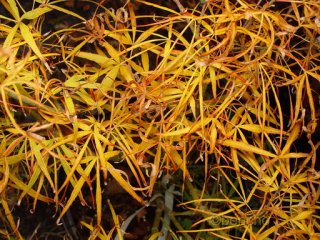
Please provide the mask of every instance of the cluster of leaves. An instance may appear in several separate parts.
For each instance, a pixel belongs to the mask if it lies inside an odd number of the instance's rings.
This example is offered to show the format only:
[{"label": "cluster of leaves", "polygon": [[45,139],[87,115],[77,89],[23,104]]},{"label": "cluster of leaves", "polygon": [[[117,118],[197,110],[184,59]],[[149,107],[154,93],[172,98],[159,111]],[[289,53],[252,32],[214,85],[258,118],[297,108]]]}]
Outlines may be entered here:
[{"label": "cluster of leaves", "polygon": [[[154,189],[161,176],[179,174],[184,202],[180,206],[183,211],[171,213],[171,220],[187,240],[196,237],[224,239],[246,238],[255,239],[277,238],[316,239],[320,226],[318,217],[320,188],[316,152],[320,144],[316,138],[319,97],[319,70],[320,44],[317,38],[320,33],[320,3],[316,1],[274,1],[259,5],[240,0],[201,1],[192,9],[187,9],[178,1],[174,1],[178,10],[141,0],[136,1],[114,10],[96,3],[98,11],[87,19],[61,6],[62,1],[35,1],[28,11],[15,0],[0,1],[7,14],[0,16],[0,93],[1,118],[0,137],[0,193],[4,227],[0,231],[3,236],[9,236],[12,230],[21,239],[15,219],[11,212],[10,202],[19,203],[27,197],[33,198],[33,210],[39,200],[62,207],[58,223],[76,200],[95,207],[96,219],[94,223],[81,223],[91,230],[93,235],[104,239],[111,236],[113,231],[103,227],[102,220],[104,200],[102,196],[110,175],[125,191],[142,204],[154,194]],[[54,12],[69,18],[65,23],[53,23],[54,29],[47,29]],[[125,162],[134,178],[133,182],[128,181],[127,174],[117,167],[119,162]],[[91,191],[91,201],[82,194],[85,187]],[[144,8],[150,9],[154,14],[135,14]],[[296,147],[298,139],[305,139],[304,149]],[[66,189],[71,186],[72,190],[66,198]]]}]

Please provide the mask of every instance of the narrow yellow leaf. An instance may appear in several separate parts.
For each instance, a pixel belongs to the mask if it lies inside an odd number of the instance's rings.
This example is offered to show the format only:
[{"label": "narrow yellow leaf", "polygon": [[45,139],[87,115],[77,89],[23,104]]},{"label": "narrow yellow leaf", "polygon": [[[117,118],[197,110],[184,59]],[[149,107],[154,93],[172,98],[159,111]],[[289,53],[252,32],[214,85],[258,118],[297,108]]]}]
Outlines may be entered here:
[{"label": "narrow yellow leaf", "polygon": [[213,153],[214,152],[217,138],[217,129],[215,125],[214,124],[211,126],[210,133],[210,153]]},{"label": "narrow yellow leaf", "polygon": [[124,179],[119,171],[120,170],[115,169],[109,162],[106,162],[107,169],[108,171],[119,184],[122,188],[126,191],[135,199],[140,203],[144,203],[144,200],[139,196],[137,194],[133,189],[131,185]]},{"label": "narrow yellow leaf", "polygon": [[120,66],[119,65],[112,67],[108,73],[106,75],[102,81],[99,89],[103,92],[104,92],[111,89],[109,88],[112,88],[113,84],[119,73]]},{"label": "narrow yellow leaf", "polygon": [[212,90],[213,98],[216,99],[217,97],[217,80],[218,80],[217,78],[215,69],[211,67],[209,67],[210,79]]},{"label": "narrow yellow leaf", "polygon": [[191,96],[189,100],[189,104],[193,115],[195,119],[197,118],[196,113],[196,104],[195,100],[193,96]]},{"label": "narrow yellow leaf", "polygon": [[268,156],[274,158],[278,156],[274,154],[267,151],[254,146],[246,143],[232,140],[228,139],[220,141],[219,140],[219,144],[233,148],[241,150],[258,154],[265,156]]},{"label": "narrow yellow leaf", "polygon": [[[64,60],[65,61],[70,58],[73,58],[75,55],[78,56],[77,54],[79,53],[81,48],[91,40],[91,38],[89,37],[87,38],[85,38],[82,42],[77,44],[71,51],[65,51],[65,53],[68,53],[68,57],[67,55]],[[85,59],[90,56],[88,55],[84,55],[83,59],[84,57]],[[94,54],[97,55],[99,54]],[[90,60],[89,58],[88,60]]]},{"label": "narrow yellow leaf", "polygon": [[86,19],[72,11],[70,11],[61,7],[60,7],[56,5],[50,4],[46,6],[48,6],[48,7],[56,10],[67,14],[75,17],[78,18],[84,22],[86,22]]},{"label": "narrow yellow leaf", "polygon": [[166,12],[169,12],[174,14],[178,14],[179,13],[170,8],[163,6],[153,3],[152,3],[148,1],[140,0],[136,0],[136,1],[144,4],[145,5],[153,7],[157,9],[161,9]]},{"label": "narrow yellow leaf", "polygon": [[[307,223],[304,221],[300,221],[292,220],[292,222],[295,226],[296,224],[295,228],[299,228],[300,229],[305,233],[310,233],[310,231],[309,224],[305,224]],[[299,227],[296,227],[297,226]]]},{"label": "narrow yellow leaf", "polygon": [[[61,192],[66,185],[67,185],[70,180],[71,177],[73,177],[74,173],[81,161],[84,155],[88,145],[91,139],[91,136],[89,136],[86,141],[83,145],[81,150],[80,151],[78,155],[75,159],[73,163],[72,167],[68,175],[67,175],[65,180],[61,186],[58,192]],[[83,176],[82,179],[85,180],[86,178],[87,177]]]},{"label": "narrow yellow leaf", "polygon": [[[61,219],[69,209],[72,204],[81,191],[82,187],[85,182],[85,178],[82,176],[81,176],[74,187],[72,192],[66,204],[63,208],[57,220],[57,224],[59,224],[61,220]],[[86,177],[90,175],[92,169],[95,164],[97,159],[95,158],[89,163],[84,172],[85,172]]]},{"label": "narrow yellow leaf", "polygon": [[279,158],[286,159],[302,158],[306,158],[306,157],[310,156],[310,153],[300,153],[302,152],[298,153],[292,152],[290,153],[288,153],[280,156]]},{"label": "narrow yellow leaf", "polygon": [[120,62],[120,58],[119,53],[112,45],[107,42],[105,42],[104,41],[103,46],[107,51],[111,58],[112,59],[116,62],[118,63]]},{"label": "narrow yellow leaf", "polygon": [[115,65],[117,63],[114,60],[105,56],[89,52],[86,52],[80,51],[76,53],[75,52],[75,56],[91,61],[95,62],[96,63],[103,67],[105,67],[109,66],[113,64]]},{"label": "narrow yellow leaf", "polygon": [[[22,154],[13,155],[6,157],[1,157],[0,160],[0,164],[4,165],[5,167],[5,162],[4,164],[5,158],[9,166],[10,165],[14,165],[24,160],[25,160],[25,154],[21,153]],[[2,153],[4,152],[3,150]]]},{"label": "narrow yellow leaf", "polygon": [[147,75],[144,69],[141,65],[142,64],[138,64],[131,60],[132,59],[127,59],[128,64],[129,64],[134,71],[134,72],[138,72],[141,76],[147,76]]},{"label": "narrow yellow leaf", "polygon": [[64,86],[67,87],[75,88],[80,86],[80,80],[84,79],[85,77],[85,75],[80,75],[76,74],[74,75],[69,78],[64,82]]},{"label": "narrow yellow leaf", "polygon": [[120,73],[124,79],[125,80],[129,83],[133,81],[134,79],[135,81],[134,73],[133,75],[132,70],[130,66],[126,64],[125,65],[121,65],[120,68]]},{"label": "narrow yellow leaf", "polygon": [[117,215],[116,214],[116,213],[109,199],[108,198],[108,203],[112,216],[113,222],[114,220],[115,227],[117,230],[117,235],[119,240],[123,240],[123,233],[121,232],[120,223]]},{"label": "narrow yellow leaf", "polygon": [[211,26],[205,21],[201,21],[201,24],[209,33],[214,34],[215,34],[215,28],[214,28]]},{"label": "narrow yellow leaf", "polygon": [[279,226],[272,226],[272,227],[265,231],[260,235],[259,234],[258,238],[255,239],[259,240],[265,240],[271,233],[276,232],[277,228],[279,228]]},{"label": "narrow yellow leaf", "polygon": [[255,124],[241,124],[243,125],[238,125],[239,128],[255,133],[261,133],[276,134],[286,134],[286,132],[282,131],[279,129],[267,126],[264,126],[262,129],[261,125]]},{"label": "narrow yellow leaf", "polygon": [[294,119],[293,119],[291,124],[292,124],[290,129],[291,131],[294,126],[295,128],[295,125],[298,120],[298,119],[300,112],[301,105],[304,103],[302,103],[303,97],[303,92],[305,91],[305,87],[306,75],[301,75],[298,77],[299,79],[296,89],[296,94],[295,99],[296,97],[295,105],[295,109],[293,113],[294,113]]},{"label": "narrow yellow leaf", "polygon": [[136,32],[137,24],[136,19],[137,19],[136,17],[134,8],[134,4],[129,1],[128,3],[128,7],[129,11],[131,24],[132,36],[132,40],[134,43],[136,36]]},{"label": "narrow yellow leaf", "polygon": [[193,124],[190,130],[190,133],[193,133],[199,130],[200,128],[201,130],[206,126],[212,121],[213,121],[215,125],[216,123],[216,127],[220,128],[219,127],[217,123],[219,122],[211,118],[205,118],[201,121],[198,121]]},{"label": "narrow yellow leaf", "polygon": [[[32,189],[33,191],[33,188],[37,181],[40,182],[39,179],[41,175],[41,170],[38,164],[37,164],[34,171],[33,171],[28,183],[28,185],[23,190],[19,197],[18,202],[18,204],[19,206],[21,202],[25,195],[29,193],[31,190]],[[40,193],[34,192],[35,194],[33,196],[34,198],[38,198],[39,194]]]},{"label": "narrow yellow leaf", "polygon": [[297,121],[292,130],[290,133],[285,145],[282,150],[280,156],[282,156],[288,153],[289,150],[290,152],[290,149],[293,143],[296,139],[301,129],[302,122],[301,121]]},{"label": "narrow yellow leaf", "polygon": [[272,207],[272,213],[273,213],[278,216],[286,220],[290,219],[289,218],[289,216],[279,207],[276,206]]},{"label": "narrow yellow leaf", "polygon": [[289,220],[285,220],[280,222],[275,226],[270,227],[270,228],[263,232],[259,235],[258,236],[256,239],[259,240],[264,240],[271,234],[277,231],[277,229],[278,229],[282,226],[286,225],[287,224]]},{"label": "narrow yellow leaf", "polygon": [[6,158],[7,157],[3,158],[3,168],[0,172],[1,172],[3,177],[0,182],[0,195],[3,192],[7,185],[9,177],[9,166]]},{"label": "narrow yellow leaf", "polygon": [[94,132],[93,136],[94,136],[95,147],[96,147],[99,158],[100,165],[104,176],[104,179],[106,182],[107,176],[106,160],[105,158],[104,151],[105,153],[105,148],[101,143],[99,139],[99,135],[100,135],[99,131],[100,131],[99,127],[96,123],[94,126]]},{"label": "narrow yellow leaf", "polygon": [[[7,9],[10,13],[15,19],[15,20],[19,21],[20,19],[19,11],[15,0],[7,0],[7,1],[9,5],[9,7]],[[6,6],[5,4],[4,6]]]},{"label": "narrow yellow leaf", "polygon": [[306,219],[310,217],[315,212],[311,210],[307,210],[300,212],[297,216],[293,217],[292,221],[293,220],[298,221]]},{"label": "narrow yellow leaf", "polygon": [[[114,150],[112,151],[108,151],[104,153],[104,157],[106,160],[110,160],[108,159],[114,158],[121,154],[122,152],[118,150]],[[119,162],[121,159],[118,159]]]},{"label": "narrow yellow leaf", "polygon": [[[5,193],[3,194],[1,194],[1,199],[0,203],[2,206],[1,210],[4,210],[2,211],[1,211],[3,215],[2,216],[9,222],[11,229],[17,229],[20,227],[16,225],[14,218],[12,214],[12,206],[9,206],[7,199],[8,198]],[[22,240],[23,238],[20,233],[19,231],[14,231],[15,233],[16,238],[13,237],[12,232],[10,235],[6,233],[7,239],[12,239],[10,238]],[[2,235],[4,239],[6,235]],[[1,230],[0,232],[1,234]]]},{"label": "narrow yellow leaf", "polygon": [[96,168],[96,206],[97,220],[97,225],[101,225],[102,211],[102,192],[101,188],[100,173],[100,166],[99,161],[97,161]]},{"label": "narrow yellow leaf", "polygon": [[141,60],[144,71],[147,71],[145,72],[149,71],[149,61],[150,61],[149,57],[148,52],[143,52],[141,55]]},{"label": "narrow yellow leaf", "polygon": [[74,104],[72,99],[68,91],[64,89],[63,94],[65,102],[66,108],[71,118],[76,113]]},{"label": "narrow yellow leaf", "polygon": [[36,43],[30,30],[29,27],[22,22],[21,21],[19,26],[20,28],[21,34],[24,40],[25,40],[28,45],[36,55],[42,62],[46,67],[49,72],[52,72],[48,64],[45,60],[45,59],[42,54]]},{"label": "narrow yellow leaf", "polygon": [[164,133],[161,133],[161,136],[164,137],[175,136],[179,136],[189,133],[189,132],[191,128],[190,127],[187,127],[177,130]]},{"label": "narrow yellow leaf", "polygon": [[153,234],[149,237],[149,240],[155,240],[160,238],[158,237],[160,237],[164,234],[161,232],[157,232]]},{"label": "narrow yellow leaf", "polygon": [[29,139],[31,148],[34,155],[41,170],[44,175],[47,179],[53,190],[55,191],[55,187],[50,175],[48,171],[48,167],[47,163],[48,157],[49,156],[44,150],[44,153],[41,152],[42,148],[42,146],[31,139]]},{"label": "narrow yellow leaf", "polygon": [[[26,193],[33,198],[35,198],[37,194],[38,201],[39,200],[40,200],[44,202],[51,203],[54,201],[50,198],[46,196],[40,194],[39,196],[34,189],[30,188],[23,182],[18,179],[14,174],[10,174],[9,177],[9,178],[13,183],[15,188],[19,189],[23,191],[27,190],[27,192]],[[19,205],[19,202],[18,203]]]},{"label": "narrow yellow leaf", "polygon": [[132,43],[131,39],[126,38],[123,34],[117,32],[113,32],[108,30],[105,30],[104,32],[104,36],[105,35],[114,39],[122,43],[122,44],[131,45],[132,45]]},{"label": "narrow yellow leaf", "polygon": [[88,92],[81,90],[80,89],[77,93],[77,94],[83,101],[86,105],[90,106],[94,106],[96,103],[89,94]]},{"label": "narrow yellow leaf", "polygon": [[185,167],[186,163],[181,157],[179,153],[174,149],[171,149],[169,153],[170,153],[170,156],[169,156],[171,160],[173,160],[176,165],[184,172],[184,176],[187,176],[189,181],[191,182],[193,181],[191,176],[187,168]]},{"label": "narrow yellow leaf", "polygon": [[33,9],[32,10],[25,13],[21,16],[21,19],[26,19],[31,20],[35,19],[44,14],[48,12],[52,11],[52,9],[48,7],[44,6],[46,7],[41,7]]},{"label": "narrow yellow leaf", "polygon": [[79,129],[86,131],[90,131],[91,129],[90,123],[88,123],[84,121],[80,122],[82,121],[80,119],[78,125]]},{"label": "narrow yellow leaf", "polygon": [[3,44],[3,47],[10,47],[14,38],[16,35],[17,30],[19,26],[18,24],[16,25],[12,28],[11,28],[9,33],[6,38]]},{"label": "narrow yellow leaf", "polygon": [[[63,151],[62,155],[63,154],[70,159],[71,159],[75,158],[76,154],[70,149],[64,145],[62,145],[61,148]],[[76,171],[83,177],[84,177],[86,182],[90,189],[91,188],[92,188],[90,179],[87,177],[86,176],[84,171],[81,166],[82,165],[78,165]],[[68,161],[67,161],[61,161],[61,164],[66,175],[69,175],[70,170],[71,172],[72,162]],[[70,178],[70,182],[73,188],[76,184],[76,180],[77,182],[76,175],[78,174],[72,174],[74,175]],[[83,162],[83,164],[87,164],[96,158],[94,157],[96,156],[91,156],[86,158],[88,159],[80,162]],[[83,192],[79,192],[78,198],[79,197],[81,203],[85,203],[86,202],[82,193]],[[57,148],[57,151],[59,151],[59,148]]]}]

